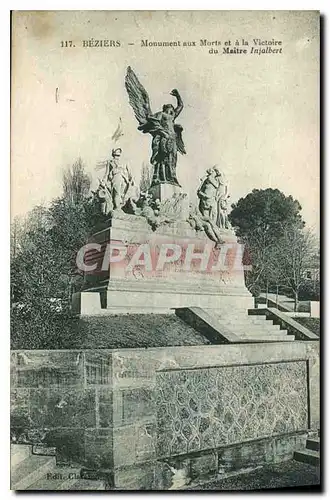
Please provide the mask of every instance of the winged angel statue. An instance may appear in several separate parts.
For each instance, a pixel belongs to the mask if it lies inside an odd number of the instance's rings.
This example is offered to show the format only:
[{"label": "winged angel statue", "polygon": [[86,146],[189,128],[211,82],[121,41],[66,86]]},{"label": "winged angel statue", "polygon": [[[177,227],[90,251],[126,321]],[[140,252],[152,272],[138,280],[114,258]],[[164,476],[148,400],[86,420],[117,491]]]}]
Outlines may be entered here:
[{"label": "winged angel statue", "polygon": [[183,103],[180,95],[177,89],[173,89],[169,94],[177,98],[177,105],[176,109],[172,104],[167,104],[163,105],[162,111],[153,114],[150,107],[150,103],[148,93],[140,82],[132,69],[128,66],[125,80],[125,84],[128,94],[130,103],[134,111],[135,116],[139,123],[138,130],[152,135],[152,155],[150,160],[154,168],[153,178],[151,186],[164,183],[179,185],[176,175],[177,153],[186,154],[185,147],[182,138],[182,126],[174,123],[176,118],[181,112],[183,108]]}]

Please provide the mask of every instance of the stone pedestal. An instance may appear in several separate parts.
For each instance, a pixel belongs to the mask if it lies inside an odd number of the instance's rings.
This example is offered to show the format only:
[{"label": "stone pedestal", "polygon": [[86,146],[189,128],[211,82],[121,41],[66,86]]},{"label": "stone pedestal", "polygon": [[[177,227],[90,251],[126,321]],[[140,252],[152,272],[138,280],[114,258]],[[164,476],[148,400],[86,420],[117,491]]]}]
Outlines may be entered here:
[{"label": "stone pedestal", "polygon": [[[189,201],[187,193],[184,192],[181,186],[176,185],[167,183],[161,183],[153,186],[149,188],[149,192],[152,196],[154,200],[159,200],[162,204],[167,203],[170,213],[173,205],[177,205],[175,210],[178,219],[182,220],[186,220],[189,215]],[[176,202],[177,198],[180,201]]]},{"label": "stone pedestal", "polygon": [[158,184],[151,187],[149,189],[150,194],[152,195],[154,199],[158,199],[161,201],[172,198],[174,196],[172,195],[177,195],[183,193],[182,187],[177,185],[165,183],[161,183],[163,184]]},{"label": "stone pedestal", "polygon": [[[83,314],[94,314],[99,307],[99,314],[137,312],[171,313],[177,307],[193,307],[212,308],[223,311],[235,308],[246,310],[253,307],[253,298],[245,287],[242,263],[242,250],[234,234],[229,231],[222,231],[223,243],[218,249],[207,237],[204,232],[195,232],[186,220],[163,225],[152,231],[144,217],[122,214],[109,221],[109,225],[92,236],[89,242],[90,248],[85,252],[84,261],[88,267],[85,273],[84,290],[73,297],[73,305],[75,312]],[[91,298],[91,293],[98,294],[97,299]]]}]

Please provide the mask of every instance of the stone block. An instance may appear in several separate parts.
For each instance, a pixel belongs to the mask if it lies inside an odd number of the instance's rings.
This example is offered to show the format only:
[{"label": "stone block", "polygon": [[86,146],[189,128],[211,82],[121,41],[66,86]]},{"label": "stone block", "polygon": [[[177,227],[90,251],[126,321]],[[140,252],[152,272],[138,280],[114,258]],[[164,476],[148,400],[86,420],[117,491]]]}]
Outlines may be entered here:
[{"label": "stone block", "polygon": [[157,461],[155,464],[154,485],[154,489],[157,490],[167,490],[171,487],[172,483],[173,471],[172,473],[168,465],[165,461]]},{"label": "stone block", "polygon": [[51,429],[47,431],[43,441],[43,445],[56,448],[57,464],[82,464],[85,459],[84,429],[77,429],[67,428],[65,429]]},{"label": "stone block", "polygon": [[11,368],[17,373],[13,384],[19,387],[64,387],[81,385],[83,380],[83,353],[76,351],[20,351],[16,352],[12,362]]},{"label": "stone block", "polygon": [[310,316],[314,318],[320,318],[320,302],[318,301],[311,301],[310,304]]},{"label": "stone block", "polygon": [[31,390],[30,394],[31,416],[32,426],[42,428],[61,428],[65,427],[78,428],[96,427],[95,390],[91,389],[39,389]]},{"label": "stone block", "polygon": [[145,417],[149,417],[155,415],[156,409],[155,391],[153,389],[143,388],[138,388],[134,389],[121,391],[122,395],[122,419],[123,423],[137,422]]},{"label": "stone block", "polygon": [[315,430],[320,429],[320,366],[319,357],[312,357],[308,359],[309,397],[309,428]]},{"label": "stone block", "polygon": [[[156,283],[151,280],[143,280],[143,286],[140,279],[139,282],[125,283],[125,288],[121,285],[111,282],[109,284],[107,294],[107,310],[116,312],[129,313],[133,308],[135,312],[148,313],[146,312],[162,313],[166,313],[175,308],[186,307],[195,307],[227,310],[231,307],[237,307],[238,303],[241,308],[246,310],[253,307],[253,297],[246,294],[244,289],[238,286],[227,286],[219,282],[216,287],[209,291],[205,290],[205,275],[200,278],[199,282],[187,284],[187,281],[184,287],[174,280],[170,283]],[[193,286],[195,293],[190,293]]]},{"label": "stone block", "polygon": [[85,351],[85,374],[86,382],[87,386],[104,385],[111,386],[112,382],[112,368],[111,353],[107,352],[102,352],[102,350],[97,351]]},{"label": "stone block", "polygon": [[194,456],[190,458],[190,473],[191,479],[193,479],[214,474],[218,469],[218,456],[216,451],[211,451],[213,452],[205,454],[198,456]]},{"label": "stone block", "polygon": [[[94,234],[89,241],[101,245],[94,250],[97,268],[85,273],[84,292],[74,298],[74,309],[82,314],[103,314],[105,309],[116,310],[130,307],[150,310],[165,311],[175,307],[221,307],[221,303],[234,296],[238,300],[248,303],[248,307],[253,307],[253,298],[245,287],[243,267],[236,264],[236,248],[237,240],[234,233],[223,231],[223,240],[234,248],[224,249],[228,258],[225,270],[220,267],[220,250],[214,248],[214,243],[202,232],[196,233],[186,220],[188,214],[185,214],[187,202],[185,197],[180,217],[183,219],[162,226],[153,231],[144,218],[125,214],[122,219],[111,219],[111,226]],[[110,262],[108,270],[100,269],[107,242],[116,242],[126,250],[126,261]],[[178,245],[181,249],[181,257],[169,264],[169,261],[161,271],[156,266],[161,244],[169,243]],[[141,243],[149,245],[152,264],[151,269],[147,266],[127,266]],[[182,192],[180,187],[165,184],[154,187],[160,192],[154,196],[167,199],[177,191]],[[198,254],[205,251],[207,257],[207,272],[200,268],[199,259],[194,258],[186,260],[188,245]],[[107,291],[104,300],[99,293]],[[237,260],[241,260],[240,252]],[[223,306],[228,308],[228,302]]]},{"label": "stone block", "polygon": [[182,187],[177,185],[165,183],[161,183],[161,184],[154,185],[150,188],[149,189],[150,194],[152,195],[154,199],[158,199],[162,201],[169,199],[173,197],[173,195],[177,195],[182,193]]},{"label": "stone block", "polygon": [[115,485],[115,489],[122,490],[150,490],[154,489],[155,479],[155,463],[148,463],[136,466],[130,467],[124,467],[119,469],[115,469],[114,477]]},{"label": "stone block", "polygon": [[[180,490],[185,488],[191,481],[191,461],[189,457],[175,457],[167,459],[163,462],[169,469],[171,473],[170,482],[166,489],[173,490]],[[167,477],[166,471],[164,469],[165,477],[166,479]]]},{"label": "stone block", "polygon": [[258,467],[267,464],[280,462],[292,459],[294,452],[305,447],[307,433],[301,433],[299,434],[275,437],[270,437],[266,439],[250,442],[243,442],[231,447],[218,449],[218,472],[221,474],[231,472],[237,472],[245,469]]},{"label": "stone block", "polygon": [[89,292],[87,291],[82,293],[78,292],[74,293],[72,299],[72,307],[73,313],[77,314],[88,315],[100,314],[101,310],[101,294],[98,292]]},{"label": "stone block", "polygon": [[146,423],[128,425],[113,429],[114,465],[117,467],[128,465],[139,464],[156,458],[156,453],[157,430],[155,422],[144,422]]},{"label": "stone block", "polygon": [[112,426],[113,420],[113,399],[112,390],[109,388],[97,388],[96,391],[96,426],[99,428],[107,428]]},{"label": "stone block", "polygon": [[155,369],[159,363],[157,353],[155,356],[156,349],[150,352],[143,349],[128,349],[113,352],[113,385],[114,389],[125,388],[129,389],[130,388],[142,386],[153,386],[155,382]]},{"label": "stone block", "polygon": [[91,468],[95,468],[112,469],[114,465],[113,458],[113,436],[111,428],[103,429],[86,429],[85,432],[84,446],[85,452],[85,464]]},{"label": "stone block", "polygon": [[10,397],[10,419],[11,437],[17,442],[19,442],[22,435],[26,436],[27,432],[32,426],[31,418],[30,413],[30,394],[29,389],[12,389]]}]

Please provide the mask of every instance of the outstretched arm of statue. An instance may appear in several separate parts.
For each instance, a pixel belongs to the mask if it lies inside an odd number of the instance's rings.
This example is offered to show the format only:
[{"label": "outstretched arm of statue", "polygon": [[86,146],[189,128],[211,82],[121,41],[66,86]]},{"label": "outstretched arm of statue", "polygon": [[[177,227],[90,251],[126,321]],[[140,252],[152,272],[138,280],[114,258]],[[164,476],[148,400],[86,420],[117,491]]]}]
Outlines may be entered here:
[{"label": "outstretched arm of statue", "polygon": [[177,98],[177,106],[175,109],[175,117],[177,117],[181,112],[183,108],[184,107],[183,102],[179,93],[177,89],[173,89],[170,93],[172,95]]}]

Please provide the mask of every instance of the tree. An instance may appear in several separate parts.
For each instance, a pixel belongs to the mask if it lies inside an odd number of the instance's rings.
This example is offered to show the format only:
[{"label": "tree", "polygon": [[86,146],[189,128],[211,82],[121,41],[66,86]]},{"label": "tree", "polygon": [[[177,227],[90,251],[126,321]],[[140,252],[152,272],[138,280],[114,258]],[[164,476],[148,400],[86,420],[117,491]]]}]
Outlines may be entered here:
[{"label": "tree", "polygon": [[73,204],[78,204],[88,196],[90,188],[91,182],[90,177],[85,172],[85,167],[80,157],[74,163],[74,164],[66,169],[63,174],[63,198]]},{"label": "tree", "polygon": [[252,270],[246,273],[246,284],[253,293],[258,286],[262,288],[274,280],[274,270],[271,264],[271,249],[277,241],[283,235],[285,230],[292,227],[303,228],[304,224],[300,213],[301,207],[298,201],[291,196],[287,196],[277,189],[268,188],[264,190],[260,189],[255,189],[244,198],[239,199],[237,203],[232,205],[232,210],[229,216],[230,221],[242,243],[245,244],[246,250],[252,265]]},{"label": "tree", "polygon": [[76,255],[81,246],[85,244],[95,222],[95,214],[89,191],[89,177],[85,173],[82,161],[78,159],[71,168],[66,170],[63,175],[63,195],[52,202],[49,208],[36,206],[20,226],[15,222],[12,229],[12,240],[15,244],[12,254],[11,269],[12,317],[12,344],[17,348],[23,345],[33,348],[50,347],[56,336],[60,337],[64,330],[58,331],[55,326],[60,316],[64,320],[70,313],[72,284],[79,273],[76,267]]},{"label": "tree", "polygon": [[149,189],[151,185],[153,168],[150,164],[144,162],[142,166],[142,169],[140,183],[140,192],[142,193],[146,193]]},{"label": "tree", "polygon": [[315,236],[308,230],[303,230],[293,225],[291,228],[285,228],[283,234],[272,247],[269,253],[269,260],[278,283],[291,290],[295,301],[295,311],[297,311],[299,302],[299,293],[302,286],[305,282],[306,271],[313,264],[317,250],[317,242]]}]

